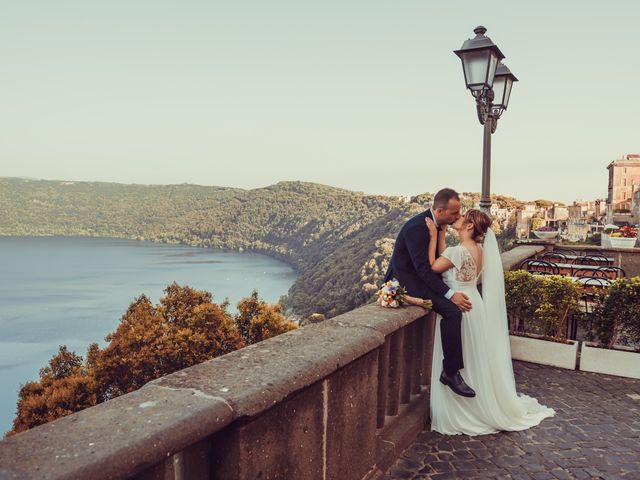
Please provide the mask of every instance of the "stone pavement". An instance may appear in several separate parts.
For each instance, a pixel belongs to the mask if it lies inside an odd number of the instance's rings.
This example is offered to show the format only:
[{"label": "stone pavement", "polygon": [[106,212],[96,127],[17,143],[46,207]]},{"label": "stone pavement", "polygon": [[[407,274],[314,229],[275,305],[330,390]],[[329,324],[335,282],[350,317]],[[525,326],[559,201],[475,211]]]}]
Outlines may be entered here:
[{"label": "stone pavement", "polygon": [[446,436],[425,429],[382,478],[387,479],[591,479],[629,479],[640,480],[640,380],[555,368],[514,360],[514,369],[519,392],[528,394],[556,410],[556,416],[544,420],[540,425],[521,432],[501,432],[496,434],[470,437],[466,435]]}]

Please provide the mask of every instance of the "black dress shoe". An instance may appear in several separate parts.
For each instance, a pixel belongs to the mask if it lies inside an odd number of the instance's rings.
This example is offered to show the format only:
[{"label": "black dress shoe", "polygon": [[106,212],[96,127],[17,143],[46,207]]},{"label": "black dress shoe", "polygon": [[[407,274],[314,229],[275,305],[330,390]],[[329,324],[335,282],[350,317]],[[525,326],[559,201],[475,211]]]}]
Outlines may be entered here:
[{"label": "black dress shoe", "polygon": [[459,371],[456,371],[455,374],[448,374],[443,370],[440,377],[440,382],[448,386],[457,394],[466,397],[475,397],[476,394],[474,390],[465,383]]}]

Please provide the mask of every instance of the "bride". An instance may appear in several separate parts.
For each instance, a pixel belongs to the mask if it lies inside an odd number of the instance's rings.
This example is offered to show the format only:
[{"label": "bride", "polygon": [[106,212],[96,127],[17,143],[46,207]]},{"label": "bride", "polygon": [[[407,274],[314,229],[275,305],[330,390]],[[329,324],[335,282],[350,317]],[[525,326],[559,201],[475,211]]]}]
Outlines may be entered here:
[{"label": "bride", "polygon": [[[506,431],[523,430],[539,424],[544,419],[556,415],[554,410],[538,403],[536,399],[524,394],[517,394],[511,358],[505,300],[503,269],[496,237],[490,228],[491,220],[486,214],[476,209],[471,209],[452,225],[459,235],[460,245],[445,248],[444,238],[438,243],[436,226],[430,218],[425,218],[430,233],[428,258],[434,272],[441,273],[444,281],[452,290],[467,293],[474,308],[462,315],[462,338],[464,362],[465,366],[460,372],[464,379],[477,393],[472,399],[458,395],[442,383],[441,375],[443,352],[440,337],[440,315],[437,316],[433,354],[430,398],[431,430],[448,435],[462,434],[480,435]],[[483,297],[476,287],[481,274]],[[440,245],[437,260],[436,244]],[[444,231],[439,234],[444,237]]]}]

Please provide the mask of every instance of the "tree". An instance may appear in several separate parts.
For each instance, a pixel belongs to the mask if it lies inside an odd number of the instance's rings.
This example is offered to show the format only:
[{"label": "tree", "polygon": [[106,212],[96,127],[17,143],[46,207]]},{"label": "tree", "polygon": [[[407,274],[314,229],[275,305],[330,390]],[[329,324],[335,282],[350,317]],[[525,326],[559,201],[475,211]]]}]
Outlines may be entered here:
[{"label": "tree", "polygon": [[104,349],[98,350],[93,361],[94,374],[100,390],[100,400],[104,401],[137,389],[149,381],[158,377],[169,368],[167,359],[172,341],[165,320],[158,312],[148,297],[141,295],[129,307],[123,316],[115,332],[109,334],[104,339],[110,343]]},{"label": "tree", "polygon": [[165,295],[160,301],[161,306],[160,309],[166,320],[177,325],[183,325],[187,323],[194,309],[203,304],[210,304],[212,301],[212,294],[208,292],[195,290],[187,286],[181,287],[175,281],[164,290]]},{"label": "tree", "polygon": [[505,229],[500,232],[496,236],[499,246],[500,251],[503,252],[510,250],[514,246],[514,242],[516,237],[516,226],[515,222],[508,222]]},{"label": "tree", "polygon": [[296,324],[286,319],[282,314],[282,310],[280,305],[270,305],[261,300],[258,295],[257,291],[254,290],[250,296],[241,300],[237,305],[238,313],[235,318],[235,322],[242,337],[247,344],[253,344],[263,340],[297,328]]},{"label": "tree", "polygon": [[105,349],[97,352],[94,359],[94,369],[101,396],[105,400],[138,389],[149,381],[187,367],[241,348],[245,345],[235,326],[232,316],[226,311],[227,303],[219,305],[212,303],[210,293],[173,283],[164,290],[165,295],[155,307],[144,294],[133,302],[123,317],[116,331],[105,338],[110,343]]},{"label": "tree", "polygon": [[13,429],[7,435],[14,434],[45,423],[91,406],[97,403],[94,379],[85,368],[81,357],[70,351],[64,345],[59,347],[59,352],[49,361],[49,365],[40,370],[40,380],[22,385],[19,392],[16,417],[13,423]]},{"label": "tree", "polygon": [[534,202],[537,208],[548,208],[553,207],[554,203],[558,203],[562,206],[564,206],[564,204],[559,202],[554,202],[549,200],[541,199],[536,199]]}]

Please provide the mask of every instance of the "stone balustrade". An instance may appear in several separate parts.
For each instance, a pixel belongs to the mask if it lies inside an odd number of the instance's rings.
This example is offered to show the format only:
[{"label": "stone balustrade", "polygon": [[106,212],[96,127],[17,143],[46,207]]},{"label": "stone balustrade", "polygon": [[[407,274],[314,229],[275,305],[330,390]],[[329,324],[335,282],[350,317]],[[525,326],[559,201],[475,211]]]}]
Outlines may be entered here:
[{"label": "stone balustrade", "polygon": [[151,479],[370,479],[384,471],[424,427],[429,415],[429,386],[435,315],[415,306],[389,310],[370,304],[321,323],[311,325],[272,338],[150,382],[136,391],[0,441],[0,479],[103,479],[120,478]]},{"label": "stone balustrade", "polygon": [[532,258],[545,251],[545,246],[541,245],[532,244],[530,245],[521,245],[501,254],[501,258],[503,266],[503,270],[506,271],[518,269],[521,263],[528,258]]}]

